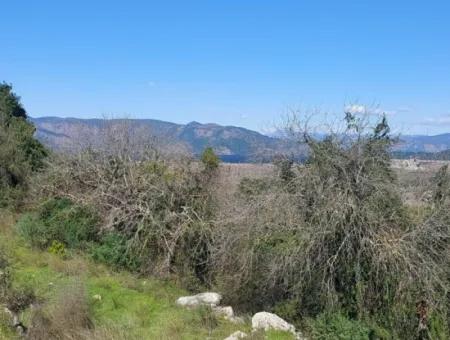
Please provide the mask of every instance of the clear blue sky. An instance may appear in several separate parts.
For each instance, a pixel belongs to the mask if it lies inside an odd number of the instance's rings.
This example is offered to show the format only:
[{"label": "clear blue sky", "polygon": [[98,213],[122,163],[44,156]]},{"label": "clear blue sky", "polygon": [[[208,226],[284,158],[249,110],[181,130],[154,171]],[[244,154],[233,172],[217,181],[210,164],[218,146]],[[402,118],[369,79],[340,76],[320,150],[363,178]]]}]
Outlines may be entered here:
[{"label": "clear blue sky", "polygon": [[356,101],[360,104],[378,104],[387,111],[394,126],[403,133],[433,133],[450,132],[450,1],[363,1],[248,1],[242,0],[212,1],[38,1],[4,0],[0,5],[2,29],[0,43],[0,79],[12,83],[31,116],[47,116],[100,117],[104,114],[137,118],[154,118],[184,123],[192,120],[242,126],[259,130],[269,127],[289,107],[339,112],[347,104]]}]

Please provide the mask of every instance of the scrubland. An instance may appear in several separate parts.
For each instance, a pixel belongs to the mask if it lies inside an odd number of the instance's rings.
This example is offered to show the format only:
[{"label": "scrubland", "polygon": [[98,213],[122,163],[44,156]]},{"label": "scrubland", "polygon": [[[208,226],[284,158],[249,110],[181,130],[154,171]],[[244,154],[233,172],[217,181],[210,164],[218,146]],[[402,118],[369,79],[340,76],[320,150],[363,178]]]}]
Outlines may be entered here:
[{"label": "scrubland", "polygon": [[[33,339],[204,339],[222,339],[239,329],[249,333],[250,327],[247,318],[243,324],[236,325],[222,318],[216,317],[207,309],[188,310],[175,305],[176,298],[188,294],[176,278],[158,279],[151,277],[143,277],[125,270],[113,270],[108,266],[95,261],[80,252],[67,250],[64,255],[52,253],[47,250],[40,251],[29,247],[26,242],[18,237],[13,229],[17,217],[2,210],[1,232],[0,237],[1,255],[8,258],[12,281],[18,295],[23,294],[24,289],[33,289],[33,307],[21,310],[21,320],[28,328],[28,338]],[[2,309],[0,328],[0,339],[20,338],[11,326],[8,316]],[[291,339],[290,335],[279,332],[270,332],[266,334],[270,339]],[[264,339],[264,334],[255,334],[253,339]]]},{"label": "scrubland", "polygon": [[[447,165],[423,170],[394,167],[389,154],[393,141],[385,116],[376,121],[346,113],[343,131],[317,140],[293,120],[287,128],[291,135],[309,151],[307,161],[299,165],[287,156],[279,156],[272,165],[222,165],[211,148],[206,149],[199,161],[181,153],[174,156],[161,151],[154,141],[115,127],[106,133],[102,142],[74,154],[56,154],[44,149],[32,136],[33,131],[10,88],[2,88],[8,100],[0,103],[0,112],[3,116],[0,126],[0,201],[1,207],[0,302],[10,312],[1,315],[1,335],[10,339],[16,336],[14,328],[22,330],[24,337],[31,339],[222,339],[240,328],[254,339],[290,339],[292,334],[251,332],[249,317],[259,311],[273,312],[295,325],[305,337],[313,339],[449,339],[450,239],[450,176]],[[186,309],[174,303],[180,295],[216,290],[223,295],[223,304],[232,306],[244,323],[235,324],[216,315],[209,308]]]}]

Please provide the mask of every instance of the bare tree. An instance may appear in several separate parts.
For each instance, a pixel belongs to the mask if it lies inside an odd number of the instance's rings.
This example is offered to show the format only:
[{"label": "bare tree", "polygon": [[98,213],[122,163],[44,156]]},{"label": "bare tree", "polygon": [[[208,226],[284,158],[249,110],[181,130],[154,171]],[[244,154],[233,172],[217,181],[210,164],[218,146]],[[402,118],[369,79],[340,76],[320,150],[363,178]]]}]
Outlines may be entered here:
[{"label": "bare tree", "polygon": [[69,155],[55,155],[49,164],[46,172],[36,179],[34,197],[66,197],[78,204],[94,207],[102,220],[100,234],[114,232],[123,235],[127,241],[127,251],[140,260],[142,270],[166,275],[176,269],[176,262],[181,252],[188,252],[191,262],[191,269],[206,261],[198,258],[196,251],[204,253],[209,227],[208,217],[210,206],[210,195],[203,185],[204,176],[199,166],[195,164],[187,157],[176,160],[167,157],[159,151],[159,143],[146,128],[131,126],[132,122],[128,121],[106,120],[102,128],[101,142],[96,145],[90,145],[78,153]]}]

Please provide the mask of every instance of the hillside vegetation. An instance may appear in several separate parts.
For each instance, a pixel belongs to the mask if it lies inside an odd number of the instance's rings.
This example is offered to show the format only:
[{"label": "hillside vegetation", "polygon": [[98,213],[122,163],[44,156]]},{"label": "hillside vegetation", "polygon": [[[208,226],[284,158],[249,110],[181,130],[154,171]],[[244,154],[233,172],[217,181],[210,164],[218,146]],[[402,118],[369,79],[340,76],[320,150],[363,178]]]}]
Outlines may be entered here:
[{"label": "hillside vegetation", "polygon": [[[32,294],[34,308],[25,308],[22,313],[21,321],[29,328],[28,338],[33,339],[197,339],[222,339],[238,329],[249,333],[250,327],[248,322],[236,325],[222,318],[214,316],[209,309],[188,310],[175,305],[176,298],[189,294],[176,279],[159,280],[151,277],[140,277],[127,271],[114,270],[79,252],[70,251],[64,248],[39,251],[31,248],[21,239],[16,236],[14,231],[15,217],[2,210],[2,221],[0,225],[0,261],[7,259],[16,300],[26,301],[22,298],[27,294]],[[19,338],[9,324],[8,315],[0,311],[0,339],[12,339]],[[291,335],[273,331],[266,334],[255,334],[253,339],[291,339]]]},{"label": "hillside vegetation", "polygon": [[[5,150],[14,147],[21,164],[6,151],[2,169],[3,215],[0,302],[19,318],[25,337],[32,339],[115,338],[222,339],[240,328],[251,338],[292,339],[292,334],[251,332],[248,316],[261,311],[273,312],[296,326],[304,336],[314,339],[447,339],[450,335],[449,293],[450,285],[450,177],[447,165],[425,178],[400,178],[391,166],[390,149],[394,141],[385,117],[357,116],[346,112],[343,122],[346,129],[316,140],[295,116],[287,122],[286,131],[298,144],[309,149],[309,157],[305,164],[296,164],[292,158],[280,155],[274,162],[273,170],[240,178],[222,178],[232,173],[221,165],[213,148],[206,148],[198,161],[182,153],[172,154],[162,150],[153,137],[133,133],[126,124],[110,126],[102,136],[104,142],[70,154],[49,153],[30,136],[33,126],[9,106],[0,110],[4,117],[1,136],[13,136]],[[218,316],[209,308],[186,309],[174,304],[178,296],[205,291],[218,291],[243,319],[243,323],[233,323]],[[13,126],[16,122],[27,127],[25,149]],[[20,103],[9,87],[2,96],[20,108]],[[12,334],[5,315],[2,329],[4,334]],[[25,175],[15,182],[15,171],[23,168]]]}]

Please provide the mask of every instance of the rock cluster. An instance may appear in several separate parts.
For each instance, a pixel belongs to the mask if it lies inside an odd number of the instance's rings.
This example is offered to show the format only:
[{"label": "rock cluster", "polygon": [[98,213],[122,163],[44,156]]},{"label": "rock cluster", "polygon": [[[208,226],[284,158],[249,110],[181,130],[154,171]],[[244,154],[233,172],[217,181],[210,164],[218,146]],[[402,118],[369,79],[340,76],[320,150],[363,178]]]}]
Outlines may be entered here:
[{"label": "rock cluster", "polygon": [[177,299],[176,303],[181,306],[193,308],[200,306],[207,306],[211,307],[213,311],[216,315],[221,316],[228,320],[232,322],[238,323],[243,322],[242,318],[236,317],[234,314],[233,308],[230,306],[219,306],[222,297],[220,294],[212,292],[206,292],[191,296],[187,296],[181,297]]},{"label": "rock cluster", "polygon": [[[206,292],[197,295],[180,297],[176,302],[180,306],[195,308],[201,306],[210,306],[216,315],[221,316],[230,321],[238,323],[239,322],[243,322],[243,319],[234,315],[233,307],[229,306],[219,306],[222,297],[220,294],[212,292]],[[275,330],[289,332],[295,335],[296,339],[305,339],[300,332],[296,331],[294,326],[275,314],[267,312],[258,312],[252,316],[252,330],[253,332],[261,330],[267,331],[268,330]],[[241,331],[237,331],[226,338],[225,340],[236,340],[245,338],[249,335]]]}]

